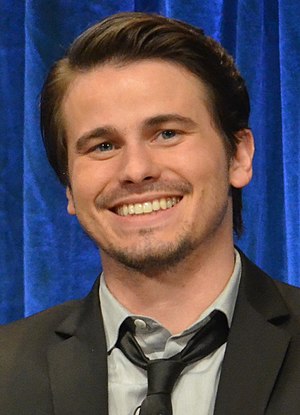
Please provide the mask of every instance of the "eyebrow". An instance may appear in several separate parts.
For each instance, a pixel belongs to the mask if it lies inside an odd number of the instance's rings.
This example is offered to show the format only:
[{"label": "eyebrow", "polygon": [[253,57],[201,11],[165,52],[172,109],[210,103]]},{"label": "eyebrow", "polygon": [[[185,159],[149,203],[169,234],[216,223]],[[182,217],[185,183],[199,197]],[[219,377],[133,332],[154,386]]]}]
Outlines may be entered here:
[{"label": "eyebrow", "polygon": [[117,134],[117,130],[114,127],[110,126],[101,126],[103,127],[98,127],[92,130],[85,133],[77,139],[76,144],[76,151],[79,152],[83,149],[90,140],[100,138],[108,138],[112,136],[113,135]]},{"label": "eyebrow", "polygon": [[168,114],[160,114],[156,116],[151,117],[145,120],[144,123],[145,127],[150,127],[157,126],[157,125],[169,122],[175,122],[180,123],[185,125],[185,127],[194,128],[197,126],[197,123],[190,118],[175,113],[172,113]]},{"label": "eyebrow", "polygon": [[[161,114],[147,118],[143,122],[143,129],[152,128],[165,123],[172,122],[183,124],[185,128],[194,128],[198,125],[195,121],[188,117],[184,116],[174,113],[168,114]],[[117,129],[109,125],[105,126],[98,127],[92,130],[85,133],[77,139],[76,144],[76,149],[79,153],[90,140],[100,138],[110,138],[114,135],[119,135]]]}]

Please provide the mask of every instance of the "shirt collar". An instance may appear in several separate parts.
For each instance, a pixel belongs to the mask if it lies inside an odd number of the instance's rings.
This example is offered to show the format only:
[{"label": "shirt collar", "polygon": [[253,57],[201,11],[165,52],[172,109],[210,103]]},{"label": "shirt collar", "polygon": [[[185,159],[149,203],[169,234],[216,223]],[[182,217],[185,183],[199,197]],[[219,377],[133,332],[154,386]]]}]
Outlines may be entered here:
[{"label": "shirt collar", "polygon": [[[117,301],[117,300],[110,292],[105,282],[104,274],[102,273],[100,280],[99,295],[100,299],[100,303],[104,324],[108,353],[115,346],[118,336],[120,326],[127,317],[138,318],[160,324],[147,316],[138,316],[131,313]],[[215,309],[217,309],[224,312],[227,317],[229,326],[231,325],[236,300],[238,291],[241,274],[241,260],[240,255],[236,249],[235,251],[235,264],[233,272],[227,284],[224,289],[214,302],[200,315],[196,322],[177,336],[184,335],[197,329],[210,313]]]}]

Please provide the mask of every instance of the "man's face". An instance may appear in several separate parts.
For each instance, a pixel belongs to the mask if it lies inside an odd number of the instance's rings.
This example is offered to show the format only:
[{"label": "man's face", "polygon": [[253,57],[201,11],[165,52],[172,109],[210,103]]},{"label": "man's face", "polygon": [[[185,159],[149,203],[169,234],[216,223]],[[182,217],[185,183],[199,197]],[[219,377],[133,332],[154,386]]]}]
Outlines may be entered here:
[{"label": "man's face", "polygon": [[232,239],[232,212],[229,194],[230,184],[242,188],[250,179],[240,161],[240,153],[246,150],[238,146],[237,156],[230,161],[226,154],[223,139],[214,126],[208,109],[206,89],[198,78],[180,66],[157,60],[149,60],[118,66],[108,64],[78,75],[70,87],[63,104],[63,113],[67,135],[68,159],[70,186],[67,190],[69,214],[76,214],[81,224],[102,250],[102,257],[106,263],[111,261],[144,271],[174,265],[182,259],[205,252],[206,245],[226,243]]}]

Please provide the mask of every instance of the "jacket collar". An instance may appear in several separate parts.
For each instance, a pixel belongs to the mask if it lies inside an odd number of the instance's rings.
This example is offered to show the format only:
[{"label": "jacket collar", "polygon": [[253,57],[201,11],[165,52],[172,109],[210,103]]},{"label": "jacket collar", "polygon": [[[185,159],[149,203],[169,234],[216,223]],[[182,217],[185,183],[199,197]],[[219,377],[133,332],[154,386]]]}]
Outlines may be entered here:
[{"label": "jacket collar", "polygon": [[290,341],[290,335],[281,328],[289,319],[289,313],[273,281],[252,263],[241,253],[242,263],[242,276],[230,334],[222,368],[214,415],[228,415],[237,414],[250,415],[264,413]]},{"label": "jacket collar", "polygon": [[48,352],[48,358],[50,382],[53,395],[54,415],[63,415],[67,414],[80,415],[87,413],[91,415],[108,415],[107,359],[106,344],[102,319],[100,315],[98,289],[98,280],[89,295],[85,298],[77,309],[69,314],[56,330],[57,342],[51,346]]}]

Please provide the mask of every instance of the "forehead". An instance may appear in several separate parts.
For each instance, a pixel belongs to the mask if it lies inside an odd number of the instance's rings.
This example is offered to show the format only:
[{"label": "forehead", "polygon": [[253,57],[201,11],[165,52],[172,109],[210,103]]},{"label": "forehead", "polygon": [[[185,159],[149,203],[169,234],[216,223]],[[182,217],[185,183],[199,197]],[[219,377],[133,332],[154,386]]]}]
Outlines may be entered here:
[{"label": "forehead", "polygon": [[62,106],[64,123],[67,131],[74,128],[75,124],[79,125],[80,121],[85,122],[84,117],[89,116],[89,120],[93,123],[97,121],[99,123],[119,124],[121,128],[133,122],[149,117],[154,114],[176,112],[196,118],[200,116],[199,112],[209,111],[209,93],[205,84],[194,74],[182,66],[174,63],[160,60],[144,60],[137,62],[119,65],[110,63],[99,66],[85,72],[76,75],[70,85],[64,98]]},{"label": "forehead", "polygon": [[[89,90],[92,94],[101,88],[104,94],[106,90],[115,89],[119,89],[120,93],[131,87],[141,92],[149,86],[153,87],[157,86],[162,92],[169,87],[174,90],[190,90],[191,88],[196,91],[200,91],[202,98],[209,95],[209,87],[199,77],[182,65],[177,63],[158,59],[147,59],[138,61],[126,63],[105,63],[90,69],[81,72],[75,73],[70,83],[66,92],[64,101],[66,101],[70,95],[78,94],[79,98],[84,90],[85,95]],[[164,87],[162,90],[162,83]]]}]

